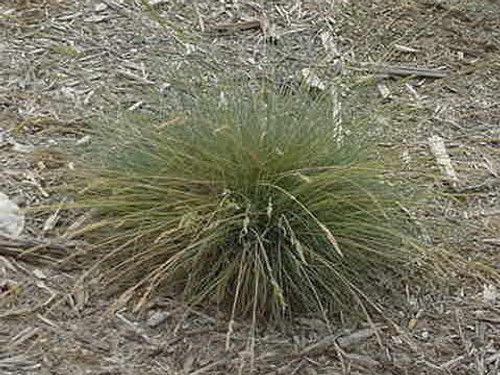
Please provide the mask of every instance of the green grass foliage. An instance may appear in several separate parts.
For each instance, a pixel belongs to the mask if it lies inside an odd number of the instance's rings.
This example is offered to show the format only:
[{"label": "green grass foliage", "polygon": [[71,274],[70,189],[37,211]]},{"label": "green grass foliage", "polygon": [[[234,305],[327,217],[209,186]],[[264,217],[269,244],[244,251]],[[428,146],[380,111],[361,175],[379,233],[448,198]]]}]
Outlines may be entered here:
[{"label": "green grass foliage", "polygon": [[210,303],[223,306],[235,316],[279,318],[302,312],[352,312],[386,292],[380,284],[385,277],[404,277],[406,270],[419,260],[424,251],[411,236],[411,226],[400,207],[402,192],[401,181],[394,181],[373,150],[373,142],[363,135],[363,130],[344,125],[344,137],[339,137],[333,122],[336,105],[329,97],[313,98],[305,91],[288,96],[262,89],[257,91],[247,87],[225,95],[225,101],[212,92],[200,95],[184,110],[164,121],[124,113],[113,121],[99,123],[94,130],[93,142],[80,157],[76,172],[79,181],[85,185],[76,194],[76,205],[97,208],[99,218],[85,230],[96,244],[98,257],[93,267],[112,288],[144,301],[154,293],[174,293],[190,304]]}]

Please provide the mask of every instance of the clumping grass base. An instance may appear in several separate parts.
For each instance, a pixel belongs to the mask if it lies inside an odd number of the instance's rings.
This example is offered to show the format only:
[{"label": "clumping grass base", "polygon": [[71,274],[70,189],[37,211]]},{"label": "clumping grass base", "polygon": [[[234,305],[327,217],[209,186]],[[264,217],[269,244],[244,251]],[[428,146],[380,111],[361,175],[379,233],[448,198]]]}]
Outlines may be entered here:
[{"label": "clumping grass base", "polygon": [[97,244],[98,259],[90,271],[98,271],[112,289],[122,291],[126,297],[139,297],[139,304],[144,303],[154,292],[167,291],[176,293],[191,304],[209,302],[224,306],[236,316],[279,318],[301,312],[353,312],[385,291],[377,287],[386,276],[400,277],[421,258],[423,250],[409,233],[413,231],[402,215],[399,182],[389,181],[388,175],[371,150],[370,143],[359,130],[345,126],[342,139],[334,125],[335,104],[328,97],[312,99],[306,92],[287,96],[247,88],[221,101],[219,95],[207,94],[197,98],[194,105],[169,120],[160,121],[127,113],[95,127],[92,143],[81,157],[76,169],[77,179],[85,184],[76,194],[76,206],[97,208],[99,219],[84,230]]}]

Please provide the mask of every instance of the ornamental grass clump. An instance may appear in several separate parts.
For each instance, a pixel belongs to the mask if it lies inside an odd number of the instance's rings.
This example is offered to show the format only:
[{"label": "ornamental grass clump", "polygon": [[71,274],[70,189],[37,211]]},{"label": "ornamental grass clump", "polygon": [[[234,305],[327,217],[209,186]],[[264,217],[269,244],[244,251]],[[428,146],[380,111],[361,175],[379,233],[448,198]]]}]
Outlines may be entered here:
[{"label": "ornamental grass clump", "polygon": [[404,277],[406,270],[421,259],[422,249],[410,234],[413,230],[402,209],[400,182],[391,180],[362,131],[344,125],[342,136],[333,121],[336,109],[329,97],[311,98],[307,92],[290,95],[248,89],[223,97],[208,93],[192,100],[188,108],[163,121],[124,113],[116,120],[96,125],[92,143],[83,154],[76,168],[77,178],[86,185],[76,193],[76,205],[97,208],[97,220],[84,230],[96,244],[97,259],[89,272],[96,271],[113,290],[122,292],[125,299],[132,297],[140,305],[155,293],[173,293],[193,305],[207,302],[225,308],[235,316],[279,318],[302,312],[353,312],[370,305],[384,290],[380,280],[390,277]]}]

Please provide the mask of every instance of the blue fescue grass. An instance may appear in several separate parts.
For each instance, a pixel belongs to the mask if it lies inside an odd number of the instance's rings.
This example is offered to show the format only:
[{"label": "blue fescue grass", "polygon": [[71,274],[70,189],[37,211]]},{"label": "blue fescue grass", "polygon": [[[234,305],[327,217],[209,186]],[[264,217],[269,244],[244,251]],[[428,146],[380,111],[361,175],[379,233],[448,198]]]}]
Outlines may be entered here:
[{"label": "blue fescue grass", "polygon": [[99,271],[106,282],[127,297],[139,296],[141,305],[154,293],[175,292],[191,304],[210,302],[225,306],[235,316],[249,315],[267,318],[289,317],[299,312],[320,312],[326,317],[331,312],[355,313],[366,305],[375,305],[376,298],[385,292],[379,281],[388,276],[403,279],[408,269],[425,262],[425,248],[410,234],[416,232],[401,209],[401,202],[406,200],[404,183],[392,176],[373,151],[373,143],[355,126],[345,124],[342,138],[334,126],[335,103],[327,96],[313,99],[305,90],[289,97],[267,89],[253,90],[246,88],[236,90],[222,103],[219,96],[212,93],[201,94],[195,104],[168,120],[161,121],[125,113],[114,121],[102,122],[95,126],[92,145],[81,156],[75,172],[82,186],[76,195],[76,205],[98,208],[99,216],[87,231],[97,244],[99,259],[91,269]]}]

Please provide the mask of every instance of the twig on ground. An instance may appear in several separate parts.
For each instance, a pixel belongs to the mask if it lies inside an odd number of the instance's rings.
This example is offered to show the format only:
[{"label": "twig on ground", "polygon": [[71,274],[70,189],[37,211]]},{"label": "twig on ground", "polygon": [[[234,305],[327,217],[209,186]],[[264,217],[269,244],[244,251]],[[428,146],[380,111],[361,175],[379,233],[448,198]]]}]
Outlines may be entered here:
[{"label": "twig on ground", "polygon": [[392,76],[414,76],[430,78],[444,78],[448,76],[448,72],[436,69],[419,68],[402,66],[393,66],[380,64],[376,65],[368,65],[362,64],[361,70],[368,71],[372,73],[385,74]]},{"label": "twig on ground", "polygon": [[217,33],[225,35],[242,31],[257,29],[262,30],[263,28],[261,21],[257,20],[250,20],[247,21],[236,23],[221,24],[217,25],[212,28]]},{"label": "twig on ground", "polygon": [[[376,333],[376,329],[372,328],[367,328],[355,332],[347,336],[331,335],[305,348],[300,352],[299,356],[304,356],[308,355],[322,351],[331,346],[337,343],[340,348],[344,349],[348,348],[365,340],[372,336]],[[378,328],[383,328],[379,326]]]},{"label": "twig on ground", "polygon": [[69,248],[75,246],[71,244],[61,244],[52,242],[45,240],[40,240],[29,238],[16,238],[16,239],[5,237],[0,235],[0,255],[13,257],[20,260],[37,263],[54,263],[67,257],[70,253]]}]

